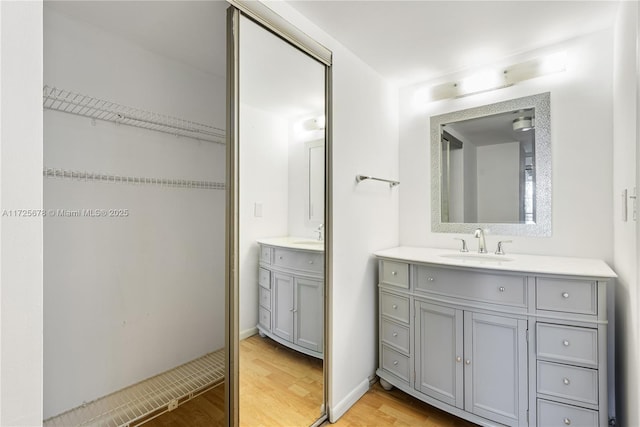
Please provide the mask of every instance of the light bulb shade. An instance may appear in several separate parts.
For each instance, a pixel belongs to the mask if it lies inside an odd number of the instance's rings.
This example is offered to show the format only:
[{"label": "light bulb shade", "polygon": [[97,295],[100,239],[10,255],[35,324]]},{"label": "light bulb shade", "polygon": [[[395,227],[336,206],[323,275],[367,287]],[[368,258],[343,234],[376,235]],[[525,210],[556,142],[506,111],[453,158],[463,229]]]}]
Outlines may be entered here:
[{"label": "light bulb shade", "polygon": [[530,117],[519,117],[515,119],[514,119],[512,124],[513,126],[513,130],[516,131],[527,131],[533,129],[535,125],[533,119]]}]

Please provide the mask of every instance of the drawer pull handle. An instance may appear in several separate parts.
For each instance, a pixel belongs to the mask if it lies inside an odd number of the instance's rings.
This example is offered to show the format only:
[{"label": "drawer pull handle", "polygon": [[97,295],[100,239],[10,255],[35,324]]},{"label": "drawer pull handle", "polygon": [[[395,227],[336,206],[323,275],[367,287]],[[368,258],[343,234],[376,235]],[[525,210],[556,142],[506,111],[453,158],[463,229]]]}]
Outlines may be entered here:
[{"label": "drawer pull handle", "polygon": [[394,310],[398,308],[399,307],[395,304],[393,304],[392,307]]},{"label": "drawer pull handle", "polygon": [[499,286],[499,291],[501,292],[505,292],[505,287],[501,286],[500,288]]},{"label": "drawer pull handle", "polygon": [[279,259],[282,260],[283,258],[283,256],[279,256]]},{"label": "drawer pull handle", "polygon": [[570,344],[569,340],[563,340],[563,342],[562,342],[565,347],[568,347]]},{"label": "drawer pull handle", "polygon": [[569,298],[569,293],[567,292],[563,292],[562,295],[562,297],[566,299]]},{"label": "drawer pull handle", "polygon": [[433,277],[429,277],[428,280],[429,282],[433,282],[435,279]]},{"label": "drawer pull handle", "polygon": [[393,332],[392,336],[393,334],[393,337],[397,337],[398,335],[398,333],[397,332]]},{"label": "drawer pull handle", "polygon": [[470,359],[467,359],[465,362],[466,365],[470,365],[471,363]]},{"label": "drawer pull handle", "polygon": [[570,384],[570,380],[569,379],[565,377],[564,379],[563,377],[563,384],[568,385]]},{"label": "drawer pull handle", "polygon": [[398,360],[394,360],[393,363],[394,366],[397,366],[398,364]]},{"label": "drawer pull handle", "polygon": [[571,420],[568,418],[564,418],[564,423],[565,425],[569,425],[571,424]]},{"label": "drawer pull handle", "polygon": [[392,271],[391,273],[393,276],[397,276],[397,272],[396,271]]},{"label": "drawer pull handle", "polygon": [[458,356],[456,358],[456,362],[460,362],[462,361],[462,357]]}]

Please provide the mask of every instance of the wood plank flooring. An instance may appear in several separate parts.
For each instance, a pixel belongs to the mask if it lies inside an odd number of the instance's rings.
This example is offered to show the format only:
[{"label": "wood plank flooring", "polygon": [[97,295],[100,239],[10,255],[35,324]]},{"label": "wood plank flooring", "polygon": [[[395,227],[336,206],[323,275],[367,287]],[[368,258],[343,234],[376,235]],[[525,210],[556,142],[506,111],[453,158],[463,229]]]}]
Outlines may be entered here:
[{"label": "wood plank flooring", "polygon": [[[307,427],[319,416],[322,399],[322,361],[299,353],[266,338],[261,338],[257,335],[240,342],[240,425],[244,427]],[[343,427],[425,426],[430,427],[469,427],[474,425],[430,406],[396,389],[387,392],[377,382],[334,426]],[[145,427],[216,427],[224,425],[224,385],[220,385],[174,410],[144,424]],[[326,422],[323,426],[333,425]]]}]

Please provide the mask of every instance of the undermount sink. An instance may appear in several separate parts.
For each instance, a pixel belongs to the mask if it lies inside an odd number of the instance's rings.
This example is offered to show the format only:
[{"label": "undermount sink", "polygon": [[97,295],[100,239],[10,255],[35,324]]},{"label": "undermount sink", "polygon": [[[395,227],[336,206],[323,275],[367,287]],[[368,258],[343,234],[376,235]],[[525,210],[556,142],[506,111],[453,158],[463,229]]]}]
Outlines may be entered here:
[{"label": "undermount sink", "polygon": [[504,262],[513,261],[513,259],[501,255],[479,254],[463,253],[457,254],[443,254],[439,256],[451,259],[466,261],[487,262]]}]

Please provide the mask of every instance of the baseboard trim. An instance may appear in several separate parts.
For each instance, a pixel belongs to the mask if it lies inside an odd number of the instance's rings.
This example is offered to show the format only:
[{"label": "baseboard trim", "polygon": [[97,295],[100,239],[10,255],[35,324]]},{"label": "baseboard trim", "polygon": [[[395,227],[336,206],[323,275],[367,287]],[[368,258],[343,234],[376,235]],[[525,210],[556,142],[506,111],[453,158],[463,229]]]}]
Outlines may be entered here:
[{"label": "baseboard trim", "polygon": [[330,408],[329,415],[329,419],[331,423],[334,423],[348,411],[370,388],[370,378],[365,378],[361,383],[356,386],[357,387],[347,394],[348,395],[332,408]]},{"label": "baseboard trim", "polygon": [[239,340],[243,340],[252,336],[258,333],[258,329],[257,327],[253,327],[253,328],[248,329],[240,332],[239,336]]}]

